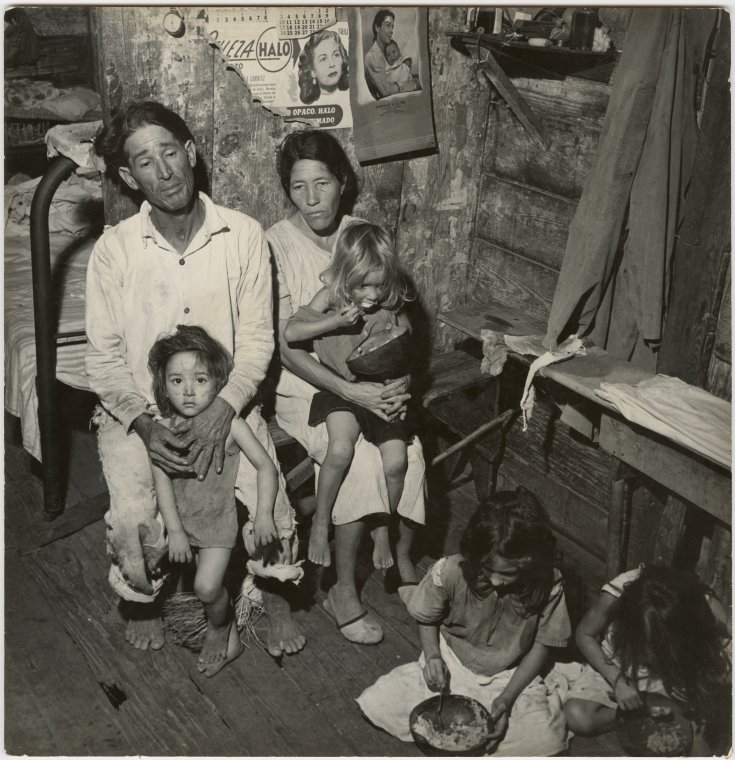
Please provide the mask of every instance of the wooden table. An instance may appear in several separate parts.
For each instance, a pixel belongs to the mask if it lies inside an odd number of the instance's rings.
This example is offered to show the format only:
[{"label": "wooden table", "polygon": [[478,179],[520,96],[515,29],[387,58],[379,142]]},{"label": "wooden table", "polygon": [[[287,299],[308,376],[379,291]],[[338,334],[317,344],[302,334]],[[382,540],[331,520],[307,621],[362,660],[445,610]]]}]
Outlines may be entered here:
[{"label": "wooden table", "polygon": [[[676,442],[626,420],[613,405],[596,395],[601,382],[635,384],[652,377],[651,373],[616,359],[601,349],[592,346],[587,353],[541,369],[538,374],[586,399],[595,412],[599,446],[630,468],[653,479],[671,493],[705,511],[731,526],[731,473],[730,469]],[[519,311],[495,304],[478,304],[438,315],[440,321],[477,340],[482,340],[481,332],[486,329],[512,336],[538,336],[537,347],[542,353],[541,338],[545,332],[545,326]],[[618,477],[614,477],[608,524],[609,551],[607,566],[608,575],[612,577],[623,569],[622,549],[625,537],[625,469],[618,468]],[[510,356],[528,365],[533,359],[510,352]]]}]

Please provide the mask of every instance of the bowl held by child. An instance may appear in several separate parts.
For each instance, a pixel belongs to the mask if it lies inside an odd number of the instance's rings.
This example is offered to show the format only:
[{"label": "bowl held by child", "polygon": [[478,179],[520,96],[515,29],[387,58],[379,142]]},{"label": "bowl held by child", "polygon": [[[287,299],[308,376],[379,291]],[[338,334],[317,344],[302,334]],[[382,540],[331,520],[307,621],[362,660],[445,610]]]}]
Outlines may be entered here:
[{"label": "bowl held by child", "polygon": [[374,330],[369,337],[353,350],[346,360],[347,365],[351,372],[359,378],[377,382],[399,378],[404,376],[410,372],[411,360],[411,337],[406,327],[390,325],[388,329]]},{"label": "bowl held by child", "polygon": [[645,705],[641,709],[624,711],[619,708],[616,713],[616,730],[622,746],[627,754],[634,756],[675,757],[689,754],[693,740],[693,723],[685,717],[680,703],[660,694],[643,692],[641,696]]},{"label": "bowl held by child", "polygon": [[480,702],[469,697],[456,694],[445,694],[440,701],[439,695],[428,698],[414,707],[409,718],[409,728],[416,744],[426,755],[449,755],[474,756],[487,754],[495,749],[498,741],[489,738],[494,726],[488,711]]}]

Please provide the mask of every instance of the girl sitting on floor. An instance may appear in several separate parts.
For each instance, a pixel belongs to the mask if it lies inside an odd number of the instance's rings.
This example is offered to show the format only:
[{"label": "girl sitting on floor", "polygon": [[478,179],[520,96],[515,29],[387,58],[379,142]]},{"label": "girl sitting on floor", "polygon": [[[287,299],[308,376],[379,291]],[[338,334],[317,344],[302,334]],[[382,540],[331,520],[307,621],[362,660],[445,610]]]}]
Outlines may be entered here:
[{"label": "girl sitting on floor", "polygon": [[[225,446],[225,461],[221,475],[211,466],[205,480],[199,481],[196,476],[172,478],[156,466],[152,466],[158,506],[168,534],[169,560],[185,564],[196,557],[197,567],[194,585],[195,594],[204,605],[207,621],[206,637],[198,662],[198,670],[209,678],[242,653],[242,645],[234,619],[232,602],[223,581],[238,531],[235,495],[235,486],[241,451],[257,471],[257,509],[253,527],[256,546],[266,547],[279,541],[273,515],[278,485],[278,470],[244,419],[234,417]],[[179,325],[175,334],[158,339],[149,353],[149,368],[153,376],[153,392],[160,414],[173,427],[181,417],[192,418],[208,407],[226,383],[233,365],[229,351],[199,326]]]},{"label": "girl sitting on floor", "polygon": [[[406,280],[401,272],[390,235],[380,226],[357,220],[346,226],[336,241],[334,259],[321,277],[325,285],[307,306],[300,307],[286,325],[283,335],[290,345],[314,340],[314,349],[321,362],[351,382],[359,381],[346,365],[347,356],[371,335],[401,327],[410,328],[403,306],[408,297]],[[328,449],[320,470],[308,552],[309,561],[328,566],[331,562],[328,540],[332,511],[340,487],[353,458],[355,445],[360,434],[380,449],[391,514],[395,513],[402,494],[407,466],[407,443],[414,437],[406,419],[383,419],[372,412],[329,391],[322,390],[313,395],[308,424],[314,426],[326,421],[328,436]],[[376,568],[388,569],[394,564],[387,524],[377,525],[372,533],[375,545],[373,559]],[[409,558],[410,543],[404,540],[398,548],[397,555],[401,577],[411,579],[414,570]],[[398,591],[413,589],[415,583],[406,581]]]},{"label": "girl sitting on floor", "polygon": [[575,734],[594,736],[615,729],[616,709],[633,710],[642,707],[641,692],[657,693],[686,702],[686,712],[696,725],[693,755],[712,754],[707,744],[717,728],[717,715],[729,722],[730,663],[726,648],[729,638],[728,617],[720,603],[695,575],[659,566],[651,566],[632,570],[622,574],[604,586],[597,600],[580,622],[575,635],[579,649],[589,662],[577,673],[571,674],[566,666],[559,666],[572,683],[564,705],[569,727]]},{"label": "girl sitting on floor", "polygon": [[520,486],[515,492],[498,492],[490,504],[479,508],[462,535],[459,554],[439,559],[420,582],[408,605],[408,611],[418,622],[422,653],[418,662],[399,666],[363,692],[357,701],[369,721],[404,741],[412,741],[408,718],[413,707],[436,691],[447,690],[476,699],[487,707],[496,726],[492,737],[498,755],[555,755],[566,748],[566,729],[560,696],[552,691],[540,677],[550,647],[565,647],[571,631],[560,574],[554,567],[555,545],[547,512],[535,496]]}]

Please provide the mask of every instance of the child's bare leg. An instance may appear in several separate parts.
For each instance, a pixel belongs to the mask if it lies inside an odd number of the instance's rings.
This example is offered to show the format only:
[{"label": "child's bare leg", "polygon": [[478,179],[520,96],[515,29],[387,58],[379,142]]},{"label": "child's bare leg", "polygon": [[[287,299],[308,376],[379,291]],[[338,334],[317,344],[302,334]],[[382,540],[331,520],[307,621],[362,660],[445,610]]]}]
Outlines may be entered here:
[{"label": "child's bare leg", "polygon": [[204,605],[207,619],[207,630],[205,642],[198,660],[198,670],[208,677],[215,675],[229,662],[235,659],[242,652],[242,646],[234,619],[231,600],[223,582],[225,573],[232,550],[223,548],[207,548],[199,550],[197,571],[194,586],[195,593]]},{"label": "child's bare leg", "polygon": [[579,698],[571,698],[565,702],[563,708],[569,729],[580,736],[596,736],[610,731],[615,728],[615,710],[597,702]]},{"label": "child's bare leg", "polygon": [[374,546],[372,555],[375,568],[386,570],[394,565],[394,560],[390,544],[388,515],[375,515],[371,521],[375,525],[370,530],[370,534],[372,538]]},{"label": "child's bare leg", "polygon": [[316,507],[312,521],[308,552],[308,559],[315,564],[327,566],[331,564],[328,537],[332,511],[341,484],[353,458],[355,444],[361,430],[353,414],[341,411],[329,414],[326,421],[328,436],[328,450],[320,468],[316,501]]},{"label": "child's bare leg", "polygon": [[[407,466],[407,447],[405,441],[399,440],[393,440],[382,443],[379,447],[382,458],[391,514],[395,516],[403,491]],[[403,583],[416,581],[416,575],[409,556],[414,534],[413,526],[399,519],[399,536],[396,546],[396,559],[400,577]],[[394,561],[391,555],[391,566]]]}]

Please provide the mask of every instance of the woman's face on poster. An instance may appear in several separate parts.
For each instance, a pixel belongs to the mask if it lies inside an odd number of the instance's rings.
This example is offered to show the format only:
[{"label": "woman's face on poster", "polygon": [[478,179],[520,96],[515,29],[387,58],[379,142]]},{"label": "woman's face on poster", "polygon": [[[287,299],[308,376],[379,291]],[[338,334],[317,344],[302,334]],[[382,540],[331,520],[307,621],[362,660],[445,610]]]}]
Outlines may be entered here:
[{"label": "woman's face on poster", "polygon": [[384,47],[392,39],[394,30],[394,19],[388,15],[377,29],[377,39]]},{"label": "woman's face on poster", "polygon": [[342,55],[338,41],[333,38],[328,38],[318,44],[313,53],[312,68],[316,79],[321,88],[334,89],[337,85],[342,74],[343,60]]}]

